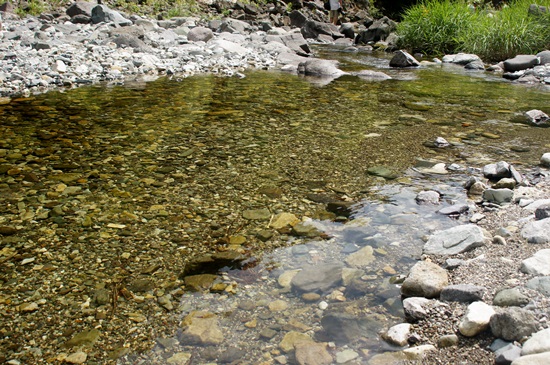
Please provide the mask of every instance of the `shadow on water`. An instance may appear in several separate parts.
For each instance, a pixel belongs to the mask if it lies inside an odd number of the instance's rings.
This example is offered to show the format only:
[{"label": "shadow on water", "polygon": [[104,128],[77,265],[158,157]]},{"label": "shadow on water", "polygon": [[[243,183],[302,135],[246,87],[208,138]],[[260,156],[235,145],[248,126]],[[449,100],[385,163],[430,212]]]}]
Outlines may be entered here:
[{"label": "shadow on water", "polygon": [[[103,280],[128,280],[156,268],[156,279],[166,284],[174,275],[182,281],[169,288],[179,304],[156,318],[170,317],[177,325],[166,329],[152,314],[149,323],[137,323],[131,333],[147,326],[153,337],[118,363],[261,363],[266,360],[293,364],[300,342],[329,344],[320,351],[333,357],[350,350],[361,364],[376,354],[395,349],[380,339],[379,332],[403,320],[399,284],[421,253],[424,238],[433,232],[467,222],[476,205],[463,194],[462,182],[484,164],[507,159],[518,167],[535,165],[548,144],[550,130],[511,122],[513,117],[533,108],[549,112],[547,90],[511,84],[491,75],[472,74],[449,67],[428,67],[415,70],[394,70],[387,68],[387,58],[341,52],[333,53],[346,70],[369,68],[385,71],[394,79],[381,82],[371,82],[348,76],[323,85],[289,74],[263,71],[249,72],[244,79],[199,76],[181,80],[160,79],[152,82],[110,87],[88,87],[16,100],[0,107],[0,186],[4,207],[25,203],[18,211],[5,208],[1,224],[23,216],[20,225],[56,231],[84,254],[83,262],[96,262],[99,253],[118,263],[122,253],[141,258],[120,266],[101,267]],[[304,234],[285,225],[276,229],[270,223],[276,213],[291,213],[303,221]],[[414,198],[422,190],[436,190],[442,198],[437,205],[419,205]],[[184,283],[187,276],[209,275],[209,283],[193,293]],[[470,212],[452,218],[437,211],[452,204],[470,205]],[[68,262],[65,270],[80,280],[88,280],[93,268],[81,270],[77,263]],[[350,217],[334,215],[326,205],[336,201],[352,208]],[[373,167],[391,171],[392,181],[366,173]],[[444,149],[432,148],[429,143],[441,135],[453,145]],[[120,297],[119,312],[145,309]],[[424,169],[441,163],[456,167],[443,173]],[[185,264],[198,257],[205,261],[186,273]],[[245,211],[260,214],[267,209],[268,217],[242,218]],[[104,347],[117,347],[107,337]]]}]

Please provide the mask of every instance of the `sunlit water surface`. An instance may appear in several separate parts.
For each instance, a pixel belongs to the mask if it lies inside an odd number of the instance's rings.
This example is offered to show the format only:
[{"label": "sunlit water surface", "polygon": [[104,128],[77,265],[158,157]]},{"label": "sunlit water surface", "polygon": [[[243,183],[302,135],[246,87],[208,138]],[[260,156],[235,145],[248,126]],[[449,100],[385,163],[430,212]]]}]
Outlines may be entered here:
[{"label": "sunlit water surface", "polygon": [[[526,110],[537,109],[550,113],[548,87],[513,85],[497,76],[446,65],[407,70],[389,69],[387,57],[324,50],[324,55],[341,60],[343,70],[369,68],[385,72],[394,79],[383,81],[370,81],[348,76],[330,82],[278,72],[250,71],[244,79],[198,76],[185,79],[166,79],[109,87],[95,86],[15,100],[0,107],[0,147],[13,152],[50,148],[48,163],[37,162],[33,173],[41,177],[55,170],[93,172],[93,176],[109,175],[109,182],[91,181],[88,187],[101,205],[103,193],[121,191],[119,201],[111,201],[113,211],[148,211],[153,204],[169,205],[180,220],[156,217],[157,229],[187,231],[186,252],[195,253],[191,247],[207,240],[201,232],[200,220],[219,222],[246,209],[262,207],[317,219],[309,221],[326,235],[324,239],[307,239],[285,235],[278,236],[280,249],[249,239],[245,252],[262,259],[247,270],[222,270],[220,277],[234,289],[219,293],[183,293],[180,307],[167,315],[182,318],[193,311],[206,311],[215,315],[224,341],[215,345],[185,343],[180,330],[163,337],[153,349],[142,354],[132,353],[122,362],[151,363],[167,361],[177,354],[194,364],[231,362],[258,363],[272,359],[294,361],[279,345],[286,334],[294,330],[320,342],[329,342],[332,355],[353,348],[365,364],[371,356],[391,348],[379,339],[378,331],[403,320],[398,282],[420,255],[424,237],[437,230],[467,222],[471,213],[453,219],[436,212],[443,207],[457,203],[470,204],[461,186],[467,176],[485,164],[506,159],[519,169],[532,167],[549,147],[549,129],[533,127],[511,121]],[[319,293],[319,298],[304,300],[302,294],[277,282],[281,274],[313,266],[339,265],[360,279],[360,285],[342,282]],[[324,219],[314,211],[325,206],[307,199],[307,193],[332,194],[355,203],[351,219]],[[322,319],[335,311],[368,320],[358,338],[341,338],[337,333],[345,330],[323,327]],[[455,164],[461,168],[444,175],[421,172],[419,160]],[[443,195],[440,206],[419,205],[414,201],[417,192],[433,188]],[[373,262],[358,268],[347,261],[350,255],[367,246],[372,247]],[[398,173],[398,180],[386,180],[367,175],[367,168],[382,165]],[[14,177],[6,173],[0,176],[2,188],[24,195],[27,188],[40,191],[40,187],[15,187]],[[454,144],[452,148],[438,150],[423,145],[441,135]],[[283,192],[270,199],[259,193],[264,186],[277,186]],[[14,162],[21,166],[32,164],[31,154],[24,154]],[[284,309],[269,308],[274,301],[284,301]],[[202,247],[204,253],[216,247]]]}]

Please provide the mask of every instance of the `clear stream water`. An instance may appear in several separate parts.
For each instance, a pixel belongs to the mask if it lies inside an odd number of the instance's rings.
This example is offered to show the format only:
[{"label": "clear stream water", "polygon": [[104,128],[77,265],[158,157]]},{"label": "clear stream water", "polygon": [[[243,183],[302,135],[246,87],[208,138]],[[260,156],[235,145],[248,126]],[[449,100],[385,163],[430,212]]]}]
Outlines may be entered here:
[{"label": "clear stream water", "polygon": [[[296,331],[328,344],[333,358],[346,350],[356,351],[358,363],[367,363],[372,356],[393,348],[381,341],[377,332],[403,320],[397,279],[403,276],[420,255],[424,237],[437,230],[468,221],[469,214],[454,219],[436,213],[439,208],[456,203],[469,203],[461,186],[466,176],[476,170],[458,170],[444,175],[422,172],[423,160],[474,168],[505,159],[519,169],[536,165],[541,155],[550,149],[550,129],[533,127],[512,121],[524,112],[535,108],[550,113],[549,86],[516,85],[488,73],[471,72],[449,65],[402,70],[389,69],[387,56],[322,48],[317,51],[326,58],[340,59],[342,70],[376,69],[393,77],[386,81],[370,81],[348,76],[329,82],[273,71],[249,71],[244,79],[215,77],[208,75],[105,86],[93,86],[17,99],[0,106],[0,149],[7,151],[0,166],[16,166],[39,179],[57,169],[66,172],[89,171],[101,178],[87,186],[93,193],[91,200],[110,217],[123,211],[150,211],[153,204],[171,207],[180,220],[159,216],[149,217],[149,230],[184,230],[182,252],[203,239],[202,230],[216,230],[216,223],[244,210],[267,206],[273,211],[283,211],[314,218],[310,223],[327,234],[328,239],[308,239],[286,235],[277,236],[276,246],[254,241],[259,246],[251,251],[264,251],[262,258],[250,271],[228,270],[220,274],[225,282],[234,283],[236,289],[222,293],[184,293],[179,306],[169,315],[181,318],[198,309],[216,314],[224,340],[214,347],[178,342],[182,331],[166,334],[150,352],[129,355],[135,363],[163,363],[177,354],[195,364],[231,362],[294,361],[279,345],[287,332]],[[320,266],[337,263],[361,278],[359,288],[347,283],[340,283],[309,301],[277,282],[281,274],[313,265]],[[306,198],[308,193],[333,194],[355,202],[353,217],[349,221],[323,219],[315,210],[324,205]],[[371,320],[357,339],[343,339],[336,334],[343,329],[324,328],[321,321],[329,310]],[[2,170],[0,188],[24,198],[41,190],[31,184],[18,184],[17,174]],[[439,190],[443,198],[440,206],[420,206],[414,201],[417,192],[429,189]],[[351,254],[370,245],[374,261],[359,267],[346,263]],[[398,173],[398,180],[386,180],[367,175],[366,169],[382,165]],[[434,149],[423,145],[441,135],[455,145],[448,149]],[[260,193],[264,187],[281,189],[270,200]],[[31,151],[42,150],[49,160],[44,166]],[[106,194],[118,194],[116,199],[106,200]],[[269,307],[278,300],[282,307]],[[67,224],[57,216],[55,223]]]}]

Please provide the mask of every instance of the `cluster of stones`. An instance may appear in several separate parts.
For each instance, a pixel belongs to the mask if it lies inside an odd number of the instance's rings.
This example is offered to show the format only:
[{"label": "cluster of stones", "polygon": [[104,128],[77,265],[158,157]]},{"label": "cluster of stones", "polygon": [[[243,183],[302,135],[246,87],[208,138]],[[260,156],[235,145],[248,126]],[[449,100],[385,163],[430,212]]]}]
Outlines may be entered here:
[{"label": "cluster of stones", "polygon": [[[485,287],[465,283],[449,285],[449,271],[467,262],[452,257],[489,243],[504,245],[510,232],[502,228],[490,239],[490,234],[475,224],[468,224],[437,232],[429,237],[423,248],[426,259],[415,264],[400,289],[405,298],[403,304],[406,317],[413,322],[429,319],[431,315],[445,309],[448,302],[465,302],[468,306],[458,325],[459,334],[466,337],[474,337],[488,330],[496,339],[490,348],[494,352],[496,364],[544,364],[550,357],[550,328],[542,328],[534,305],[521,291],[521,285],[497,291],[491,303],[484,302]],[[483,176],[494,185],[490,187],[476,178],[464,184],[472,197],[479,196],[478,203],[489,210],[513,203],[517,204],[532,215],[521,230],[520,235],[530,245],[545,245],[550,244],[550,199],[534,200],[526,197],[521,187],[513,191],[514,187],[522,182],[520,174],[508,163],[503,161],[483,167]],[[520,271],[531,277],[522,287],[537,291],[545,297],[550,296],[550,249],[540,249],[532,256],[522,261]],[[392,327],[386,335],[392,343],[402,346],[418,341],[411,329],[412,325],[408,323]],[[459,339],[455,332],[439,337],[438,347],[457,346]],[[444,268],[430,261],[430,257],[447,257]],[[550,155],[545,153],[541,159],[541,166],[550,167]],[[471,220],[477,221],[484,218],[473,215]],[[428,349],[435,350],[434,345],[425,345]]]},{"label": "cluster of stones", "polygon": [[[0,96],[27,95],[59,88],[73,87],[99,82],[122,83],[126,80],[138,77],[147,79],[165,75],[184,77],[198,73],[212,73],[224,76],[245,76],[241,73],[248,68],[266,69],[280,67],[287,71],[326,76],[338,77],[345,73],[337,69],[334,63],[297,67],[313,55],[307,41],[351,45],[357,31],[361,42],[383,39],[396,24],[385,17],[377,22],[369,18],[366,22],[347,23],[339,27],[320,21],[320,9],[294,10],[282,20],[278,18],[257,16],[254,21],[229,18],[205,21],[195,17],[172,18],[168,20],[147,19],[136,15],[127,16],[102,4],[78,1],[72,4],[64,13],[44,14],[37,18],[29,17],[22,19],[12,13],[8,3],[2,6],[3,20],[1,42]],[[368,17],[364,11],[355,17]],[[375,73],[375,77],[389,77]],[[364,77],[372,75],[367,71]]]},{"label": "cluster of stones", "polygon": [[396,52],[390,62],[391,67],[414,67],[436,65],[458,65],[463,67],[468,70],[479,70],[493,72],[500,72],[504,78],[522,83],[531,84],[540,84],[538,83],[550,84],[550,50],[545,50],[534,55],[517,55],[517,56],[487,67],[478,55],[472,54],[453,54],[444,56],[441,60],[437,59],[433,61],[419,61],[412,55],[402,50]]}]

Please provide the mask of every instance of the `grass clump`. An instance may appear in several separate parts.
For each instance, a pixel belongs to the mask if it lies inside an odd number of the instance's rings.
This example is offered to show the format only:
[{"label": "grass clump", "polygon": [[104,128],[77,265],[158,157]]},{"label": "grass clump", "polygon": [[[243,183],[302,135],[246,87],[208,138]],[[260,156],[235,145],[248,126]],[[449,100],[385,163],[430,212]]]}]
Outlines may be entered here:
[{"label": "grass clump", "polygon": [[[420,52],[433,55],[438,55],[461,52],[478,54],[481,58],[492,61],[501,60],[512,57],[518,54],[532,54],[550,48],[550,0],[513,0],[497,11],[485,6],[479,6],[475,7],[465,1],[459,0],[454,1],[450,0],[425,0],[406,10],[402,21],[398,26],[397,31],[400,37],[400,46],[409,49],[414,52]],[[535,14],[529,13],[529,7],[536,1],[536,6],[545,6],[548,11]]]},{"label": "grass clump", "polygon": [[461,34],[465,28],[469,27],[475,16],[465,1],[438,0],[425,0],[407,9],[403,17],[403,21],[398,24],[397,31],[400,37],[401,45],[412,50],[412,51],[438,55],[456,51],[461,45]]},{"label": "grass clump", "polygon": [[489,12],[477,11],[476,16],[476,21],[464,31],[461,37],[461,50],[479,55],[482,59],[495,60],[502,60],[520,54],[535,54],[550,47],[550,1],[539,1],[537,5],[547,6],[547,11],[536,14],[529,13],[529,7],[536,2],[532,0],[517,0],[495,12]]}]

